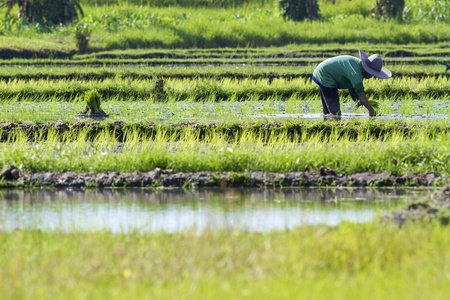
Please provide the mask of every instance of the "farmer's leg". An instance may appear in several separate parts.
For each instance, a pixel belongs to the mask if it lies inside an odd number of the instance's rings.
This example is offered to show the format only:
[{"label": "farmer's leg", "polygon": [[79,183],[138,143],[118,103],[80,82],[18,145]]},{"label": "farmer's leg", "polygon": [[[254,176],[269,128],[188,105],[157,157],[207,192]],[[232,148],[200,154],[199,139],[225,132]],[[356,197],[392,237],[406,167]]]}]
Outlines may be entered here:
[{"label": "farmer's leg", "polygon": [[330,113],[328,109],[328,107],[325,100],[322,90],[322,88],[320,88],[320,94],[322,102],[323,112],[324,115],[326,115]]},{"label": "farmer's leg", "polygon": [[323,111],[324,115],[331,114],[341,116],[340,103],[338,91],[337,89],[328,89],[320,88],[320,93],[322,101]]}]

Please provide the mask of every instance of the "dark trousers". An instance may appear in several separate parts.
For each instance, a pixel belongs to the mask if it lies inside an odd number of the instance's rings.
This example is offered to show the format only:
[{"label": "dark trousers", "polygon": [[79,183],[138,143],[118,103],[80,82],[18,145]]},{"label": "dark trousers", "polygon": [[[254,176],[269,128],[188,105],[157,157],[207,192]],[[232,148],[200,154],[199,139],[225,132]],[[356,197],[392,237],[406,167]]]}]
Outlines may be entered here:
[{"label": "dark trousers", "polygon": [[340,103],[338,91],[337,89],[327,89],[320,87],[320,94],[322,101],[323,110],[323,114],[326,115],[330,114],[341,116]]}]

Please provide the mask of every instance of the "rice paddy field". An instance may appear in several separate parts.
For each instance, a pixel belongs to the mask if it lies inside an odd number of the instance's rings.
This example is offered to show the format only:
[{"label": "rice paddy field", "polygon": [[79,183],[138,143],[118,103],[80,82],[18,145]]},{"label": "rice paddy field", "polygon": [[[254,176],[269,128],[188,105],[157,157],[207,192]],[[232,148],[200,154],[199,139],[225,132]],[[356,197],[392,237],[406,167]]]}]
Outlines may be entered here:
[{"label": "rice paddy field", "polygon": [[[99,0],[83,4],[85,22],[92,30],[87,53],[78,53],[73,33],[76,25],[39,25],[17,20],[17,6],[0,23],[0,168],[17,170],[19,178],[12,179],[2,171],[0,186],[0,299],[228,299],[232,298],[265,299],[447,299],[450,289],[450,227],[429,219],[403,223],[402,227],[382,217],[417,201],[426,201],[450,181],[450,46],[450,1],[405,1],[403,21],[378,19],[370,12],[376,1],[351,0],[319,1],[320,20],[295,22],[281,18],[273,1],[218,1],[156,0]],[[132,172],[184,174],[223,174],[228,171],[244,187],[250,173],[280,175],[301,172],[330,172],[338,177],[359,174],[415,175],[440,177],[427,187],[413,181],[381,190],[375,187],[361,188],[329,186],[329,180],[310,189],[279,185],[240,190],[220,185],[209,191],[196,186],[194,177],[179,189],[157,183],[139,188],[126,188],[124,183],[101,189],[96,184],[61,189],[36,182],[28,186],[17,182],[24,176],[86,174],[112,177]],[[364,82],[367,97],[376,102],[377,117],[369,117],[367,109],[358,108],[345,90],[340,91],[342,115],[341,120],[324,120],[318,86],[310,79],[317,64],[329,57],[346,54],[358,56],[358,50],[379,54],[394,77],[387,80],[369,79]],[[96,118],[83,115],[86,93],[97,90],[106,116]]]}]

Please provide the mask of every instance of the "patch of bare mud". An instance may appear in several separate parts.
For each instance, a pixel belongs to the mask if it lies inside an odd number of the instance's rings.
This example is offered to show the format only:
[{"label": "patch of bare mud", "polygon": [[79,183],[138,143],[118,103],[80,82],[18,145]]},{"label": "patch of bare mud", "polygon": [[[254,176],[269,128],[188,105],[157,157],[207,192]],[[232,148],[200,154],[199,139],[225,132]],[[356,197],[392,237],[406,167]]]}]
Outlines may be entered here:
[{"label": "patch of bare mud", "polygon": [[392,221],[401,226],[407,222],[427,220],[437,220],[444,225],[448,225],[450,220],[450,184],[448,184],[437,193],[433,195],[427,200],[410,204],[405,208],[397,211],[383,218],[384,221]]},{"label": "patch of bare mud", "polygon": [[400,186],[429,186],[448,179],[447,175],[443,176],[436,173],[408,173],[402,176],[395,176],[389,172],[378,173],[368,172],[345,175],[339,174],[328,168],[322,167],[315,171],[282,173],[260,172],[239,173],[235,172],[211,172],[205,171],[192,173],[174,172],[170,170],[163,170],[158,168],[149,172],[122,173],[118,172],[103,172],[99,173],[87,172],[82,173],[53,171],[34,173],[21,172],[16,168],[7,164],[0,173],[0,179],[3,187],[24,186],[84,187],[116,187],[120,186],[139,187],[206,187],[219,186],[224,187],[228,186],[235,187],[270,187],[291,186],[296,187],[303,186],[307,187],[316,186],[377,187]]}]

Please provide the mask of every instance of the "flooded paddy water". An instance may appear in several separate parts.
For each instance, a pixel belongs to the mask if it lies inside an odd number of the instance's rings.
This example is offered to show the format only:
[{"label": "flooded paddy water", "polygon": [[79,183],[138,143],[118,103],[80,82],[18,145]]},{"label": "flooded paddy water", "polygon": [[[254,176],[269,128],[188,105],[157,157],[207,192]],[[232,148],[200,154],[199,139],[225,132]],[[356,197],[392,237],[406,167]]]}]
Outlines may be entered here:
[{"label": "flooded paddy water", "polygon": [[[172,124],[183,122],[190,122],[213,123],[279,121],[311,120],[322,119],[322,109],[320,101],[255,101],[233,102],[186,102],[164,103],[150,103],[146,101],[135,101],[131,102],[117,101],[107,101],[102,104],[102,108],[110,115],[109,121],[119,120],[127,122],[148,122]],[[0,122],[20,122],[28,124],[62,121],[74,123],[80,120],[75,115],[84,107],[84,103],[68,102],[16,102],[12,103],[0,103],[0,109],[3,113],[0,117]],[[377,118],[394,120],[398,119],[427,120],[450,120],[449,110],[450,101],[442,100],[433,101],[390,101],[380,102],[380,107]],[[345,102],[341,104],[343,112],[342,119],[368,118],[367,112],[362,108],[356,109],[353,102]]]},{"label": "flooded paddy water", "polygon": [[48,231],[56,230],[65,232],[103,230],[114,232],[127,232],[131,231],[148,232],[177,232],[191,230],[234,228],[252,231],[262,231],[281,230],[306,225],[326,224],[332,226],[345,222],[354,222],[359,223],[370,222],[394,209],[416,200],[427,198],[435,189],[413,188],[404,189],[396,188],[307,188],[266,189],[234,188],[214,188],[193,190],[175,189],[129,189],[40,189],[23,190],[9,189],[0,191],[0,230],[33,229]]}]

